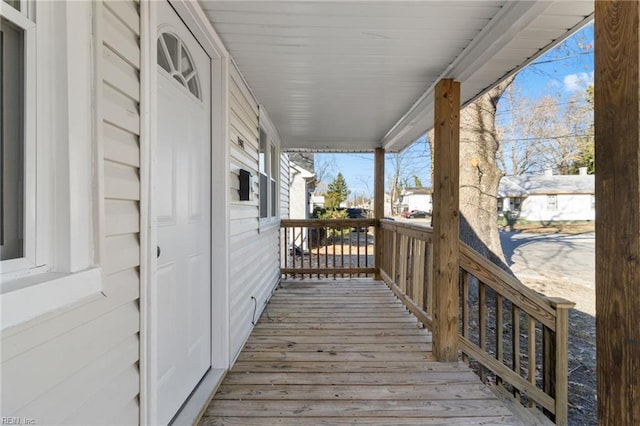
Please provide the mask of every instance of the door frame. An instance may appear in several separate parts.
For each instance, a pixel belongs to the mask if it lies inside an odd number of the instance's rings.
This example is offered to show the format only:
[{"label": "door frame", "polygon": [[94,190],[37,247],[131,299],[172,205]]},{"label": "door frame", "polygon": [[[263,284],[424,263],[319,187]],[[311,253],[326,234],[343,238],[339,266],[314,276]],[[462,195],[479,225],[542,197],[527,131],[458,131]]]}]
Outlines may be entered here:
[{"label": "door frame", "polygon": [[[168,0],[211,59],[211,263],[211,368],[227,370],[230,365],[229,323],[229,214],[229,171],[228,88],[230,56],[197,2],[186,0]],[[157,283],[156,269],[157,219],[155,200],[156,176],[156,166],[153,161],[157,147],[157,57],[156,46],[158,21],[156,2],[140,2],[141,38],[141,88],[140,115],[142,120],[140,142],[141,161],[140,248],[140,424],[155,424],[157,411],[155,397],[157,389],[153,373],[156,367],[157,355],[153,350],[155,346],[151,315],[154,311],[151,295]]]}]

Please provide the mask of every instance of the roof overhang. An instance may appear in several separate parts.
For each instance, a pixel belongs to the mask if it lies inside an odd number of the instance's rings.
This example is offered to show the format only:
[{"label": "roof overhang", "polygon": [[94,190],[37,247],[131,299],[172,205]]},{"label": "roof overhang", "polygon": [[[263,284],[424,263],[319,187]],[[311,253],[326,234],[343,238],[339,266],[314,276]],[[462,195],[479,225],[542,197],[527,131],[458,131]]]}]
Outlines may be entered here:
[{"label": "roof overhang", "polygon": [[381,147],[392,152],[401,151],[433,126],[433,89],[441,78],[453,78],[461,83],[461,100],[464,106],[590,21],[593,13],[593,1],[511,1],[505,0],[443,1],[233,1],[199,0],[200,4],[259,101],[268,111],[280,136],[282,150],[338,151],[368,151]]}]

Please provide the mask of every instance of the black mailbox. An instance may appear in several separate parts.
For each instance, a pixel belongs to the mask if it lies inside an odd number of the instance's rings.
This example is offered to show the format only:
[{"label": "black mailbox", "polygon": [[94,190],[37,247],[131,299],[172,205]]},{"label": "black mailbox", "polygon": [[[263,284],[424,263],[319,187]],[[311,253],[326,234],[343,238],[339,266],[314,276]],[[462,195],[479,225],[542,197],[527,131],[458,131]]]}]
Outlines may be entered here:
[{"label": "black mailbox", "polygon": [[252,200],[252,184],[253,178],[252,174],[248,171],[243,169],[239,169],[239,195],[240,201],[248,201]]}]

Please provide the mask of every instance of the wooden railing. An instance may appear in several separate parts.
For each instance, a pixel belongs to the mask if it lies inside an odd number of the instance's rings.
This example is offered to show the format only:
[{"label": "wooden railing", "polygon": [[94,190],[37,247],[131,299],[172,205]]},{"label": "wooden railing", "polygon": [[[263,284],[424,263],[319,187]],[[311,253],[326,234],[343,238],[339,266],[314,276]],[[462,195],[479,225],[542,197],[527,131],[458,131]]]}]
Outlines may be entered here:
[{"label": "wooden railing", "polygon": [[[475,367],[483,379],[511,392],[523,405],[538,408],[558,424],[567,424],[568,348],[568,310],[575,305],[566,300],[541,296],[495,265],[466,245],[461,242],[459,301],[459,328],[458,345],[464,361]],[[433,298],[432,229],[395,221],[381,220],[382,255],[380,275],[393,291],[425,326],[432,329]]]},{"label": "wooden railing", "polygon": [[374,264],[374,231],[377,221],[373,219],[313,219],[309,220],[283,219],[281,223],[281,273],[283,277],[300,278],[328,278],[361,277],[372,276],[376,271]]}]

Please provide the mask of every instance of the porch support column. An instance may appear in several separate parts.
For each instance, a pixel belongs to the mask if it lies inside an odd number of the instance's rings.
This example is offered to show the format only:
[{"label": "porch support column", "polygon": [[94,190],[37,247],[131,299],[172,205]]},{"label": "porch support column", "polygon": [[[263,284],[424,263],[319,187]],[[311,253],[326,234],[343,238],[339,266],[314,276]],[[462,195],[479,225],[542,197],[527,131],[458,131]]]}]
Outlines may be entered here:
[{"label": "porch support column", "polygon": [[[384,217],[384,168],[385,150],[381,148],[375,148],[375,155],[374,182],[374,218],[378,221]],[[382,261],[382,252],[383,248],[381,238],[382,240],[382,234],[379,222],[377,222],[375,229],[375,243],[374,266],[376,270],[375,277],[376,281],[381,279],[380,272]]]},{"label": "porch support column", "polygon": [[460,126],[460,83],[450,79],[443,79],[435,86],[435,134],[433,162],[434,166],[433,223],[433,255],[434,279],[433,352],[438,361],[451,362],[458,362],[457,338],[458,334],[459,238],[459,148]]},{"label": "porch support column", "polygon": [[640,425],[640,111],[640,3],[623,1],[595,1],[595,76],[596,194],[596,283],[598,410],[599,425]]}]

